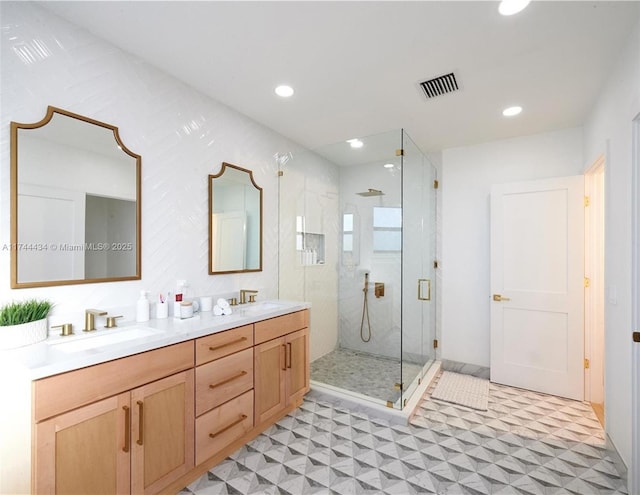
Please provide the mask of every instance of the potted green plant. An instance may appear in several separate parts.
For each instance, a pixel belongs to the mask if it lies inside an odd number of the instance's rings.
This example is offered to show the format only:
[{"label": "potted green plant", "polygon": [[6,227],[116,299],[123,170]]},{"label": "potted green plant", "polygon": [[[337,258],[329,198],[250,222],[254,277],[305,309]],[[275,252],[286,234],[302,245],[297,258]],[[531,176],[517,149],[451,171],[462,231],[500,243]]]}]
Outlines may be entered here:
[{"label": "potted green plant", "polygon": [[49,300],[43,300],[31,299],[23,301],[15,302],[6,304],[0,308],[0,349],[10,349],[35,343],[40,341],[46,339],[48,327],[47,322],[47,316],[53,305]]}]

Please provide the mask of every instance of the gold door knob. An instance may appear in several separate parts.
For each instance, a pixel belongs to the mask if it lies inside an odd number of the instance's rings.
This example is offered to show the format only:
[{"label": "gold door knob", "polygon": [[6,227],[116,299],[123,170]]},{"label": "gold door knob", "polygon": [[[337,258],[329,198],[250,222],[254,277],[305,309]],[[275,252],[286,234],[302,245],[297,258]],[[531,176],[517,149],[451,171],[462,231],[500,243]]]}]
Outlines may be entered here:
[{"label": "gold door knob", "polygon": [[493,297],[493,301],[501,302],[502,301],[510,301],[511,299],[507,297],[505,297],[499,294],[494,294]]}]

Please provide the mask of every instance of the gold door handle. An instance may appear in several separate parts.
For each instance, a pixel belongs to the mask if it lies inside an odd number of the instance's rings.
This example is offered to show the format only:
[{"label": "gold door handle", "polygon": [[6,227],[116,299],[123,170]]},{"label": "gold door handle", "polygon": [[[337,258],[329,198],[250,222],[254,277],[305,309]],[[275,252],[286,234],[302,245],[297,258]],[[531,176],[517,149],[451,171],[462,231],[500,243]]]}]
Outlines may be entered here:
[{"label": "gold door handle", "polygon": [[287,348],[285,344],[283,344],[281,345],[283,352],[282,356],[283,358],[283,364],[282,371],[286,371],[287,367],[286,363],[287,361]]},{"label": "gold door handle", "polygon": [[[426,301],[430,301],[431,299],[431,280],[429,279],[418,279],[418,300]],[[424,281],[427,285],[427,294],[425,298],[423,295],[423,283]]]},{"label": "gold door handle", "polygon": [[506,301],[510,301],[511,299],[507,297],[505,297],[499,294],[494,294],[493,297],[493,301],[499,302]]},{"label": "gold door handle", "polygon": [[139,426],[138,433],[138,437],[137,444],[139,445],[143,445],[143,441],[144,425],[143,427],[144,419],[144,406],[142,401],[137,401],[139,412],[138,424]]},{"label": "gold door handle", "polygon": [[215,384],[210,384],[209,387],[210,389],[214,389],[218,387],[228,383],[232,381],[247,375],[247,371],[243,371],[221,381]]},{"label": "gold door handle", "polygon": [[247,340],[247,338],[245,337],[241,337],[241,338],[231,341],[230,342],[215,346],[209,346],[209,350],[211,351],[215,351],[220,349],[240,343]]},{"label": "gold door handle", "polygon": [[228,425],[226,426],[214,433],[210,433],[209,436],[211,438],[215,438],[215,437],[220,435],[225,432],[239,424],[248,418],[249,417],[245,414],[241,414],[239,418]]},{"label": "gold door handle", "polygon": [[[289,356],[288,357],[288,364],[286,364],[286,368],[291,368],[292,366],[292,345],[291,343],[287,343],[287,351],[288,351],[285,357]],[[286,358],[285,360],[285,364],[287,362]]]},{"label": "gold door handle", "polygon": [[123,406],[123,410],[125,415],[125,437],[124,441],[123,452],[127,453],[129,452],[130,438],[130,411],[128,406]]}]

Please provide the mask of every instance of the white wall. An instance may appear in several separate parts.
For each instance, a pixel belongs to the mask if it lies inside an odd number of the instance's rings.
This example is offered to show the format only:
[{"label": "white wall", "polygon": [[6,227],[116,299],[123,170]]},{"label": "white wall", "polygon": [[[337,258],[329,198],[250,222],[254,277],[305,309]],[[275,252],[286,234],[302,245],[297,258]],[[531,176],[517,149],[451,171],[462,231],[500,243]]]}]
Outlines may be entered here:
[{"label": "white wall", "polygon": [[631,362],[632,344],[630,336],[632,330],[631,281],[631,241],[632,202],[631,193],[632,171],[632,122],[640,112],[640,22],[630,37],[626,50],[622,51],[613,69],[610,79],[603,89],[585,125],[584,139],[585,169],[601,155],[605,153],[605,284],[606,288],[605,327],[605,409],[606,431],[628,467],[631,460],[631,406],[632,372]]},{"label": "white wall", "polygon": [[[9,244],[9,196],[10,121],[37,122],[44,117],[48,104],[118,126],[122,140],[129,149],[142,155],[142,281],[12,290],[9,285],[10,251],[0,248],[0,302],[39,296],[50,298],[55,304],[51,324],[71,320],[80,326],[83,308],[95,307],[103,309],[134,307],[140,290],[147,289],[154,295],[174,289],[177,279],[187,279],[193,294],[220,294],[245,288],[261,290],[258,299],[277,296],[277,220],[278,194],[276,153],[298,148],[295,144],[244,116],[216,102],[151,66],[32,4],[20,2],[0,2],[3,35],[1,58],[0,163],[0,246]],[[253,170],[256,182],[264,188],[264,271],[256,273],[208,276],[207,175],[218,172],[224,160]]]},{"label": "white wall", "polygon": [[490,331],[489,210],[490,189],[493,184],[581,174],[584,162],[582,152],[582,130],[577,128],[486,143],[472,146],[443,150],[442,199],[442,345],[441,358],[475,365],[488,367],[490,356]]}]

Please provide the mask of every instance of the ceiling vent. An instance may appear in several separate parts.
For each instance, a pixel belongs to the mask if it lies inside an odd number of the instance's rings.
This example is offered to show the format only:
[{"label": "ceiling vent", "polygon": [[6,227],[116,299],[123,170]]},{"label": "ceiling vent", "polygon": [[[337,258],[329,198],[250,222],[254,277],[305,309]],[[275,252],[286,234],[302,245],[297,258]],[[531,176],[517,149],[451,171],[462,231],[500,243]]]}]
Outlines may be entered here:
[{"label": "ceiling vent", "polygon": [[427,98],[431,98],[453,92],[459,89],[454,73],[450,73],[420,83],[420,85],[426,94]]}]

